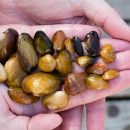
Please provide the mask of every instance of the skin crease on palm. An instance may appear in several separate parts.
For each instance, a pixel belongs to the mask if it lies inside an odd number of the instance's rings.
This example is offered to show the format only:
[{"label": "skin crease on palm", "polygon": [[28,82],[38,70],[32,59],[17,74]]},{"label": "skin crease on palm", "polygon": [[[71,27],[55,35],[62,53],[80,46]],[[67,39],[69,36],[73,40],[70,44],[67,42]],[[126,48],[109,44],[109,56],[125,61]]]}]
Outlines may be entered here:
[{"label": "skin crease on palm", "polygon": [[[89,24],[89,20],[95,23],[99,26],[108,34],[114,38],[119,38],[117,39],[101,39],[101,46],[107,43],[112,44],[116,52],[116,59],[112,64],[108,64],[108,68],[115,69],[119,70],[119,76],[116,78],[110,81],[108,89],[99,91],[88,89],[82,93],[76,96],[70,98],[69,104],[65,109],[72,109],[61,113],[62,118],[57,114],[44,114],[48,111],[42,108],[41,101],[37,103],[28,106],[20,104],[14,102],[8,97],[7,92],[7,88],[2,82],[0,85],[0,102],[1,100],[0,109],[0,129],[3,130],[50,130],[56,128],[55,130],[81,130],[82,110],[82,106],[78,106],[80,105],[88,103],[86,108],[87,114],[87,130],[105,130],[105,99],[100,99],[107,96],[118,92],[128,87],[130,83],[129,77],[130,73],[129,60],[130,50],[130,39],[129,35],[130,33],[130,29],[124,22],[120,17],[117,12],[108,5],[105,1],[101,0],[65,0],[67,1],[59,0],[50,0],[52,1],[45,0],[41,0],[37,1],[33,0],[31,2],[28,0],[0,0],[0,32],[5,31],[8,27],[16,29],[20,33],[24,32],[29,33],[32,37],[37,30],[41,30],[45,31],[47,35],[51,38],[55,31],[59,30],[59,29],[64,31],[67,37],[72,37],[76,35],[80,37],[83,40],[86,34],[91,31],[94,30],[98,32],[99,36],[101,36],[100,31],[95,27],[80,24]],[[75,64],[74,65],[73,71],[82,71],[84,70]],[[63,118],[63,124],[58,128],[57,127],[62,121]],[[65,24],[64,26],[58,24]],[[81,25],[73,25],[75,24],[79,24]],[[79,107],[72,108],[76,106]],[[56,24],[58,25],[51,25]],[[122,39],[124,40],[117,40]]]}]

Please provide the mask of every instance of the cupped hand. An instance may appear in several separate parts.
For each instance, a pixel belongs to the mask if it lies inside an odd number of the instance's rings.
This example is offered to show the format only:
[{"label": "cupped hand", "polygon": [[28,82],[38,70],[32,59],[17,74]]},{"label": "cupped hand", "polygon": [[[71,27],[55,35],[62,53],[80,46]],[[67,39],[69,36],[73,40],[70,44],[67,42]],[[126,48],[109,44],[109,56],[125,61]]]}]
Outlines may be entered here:
[{"label": "cupped hand", "polygon": [[117,11],[112,8],[106,1],[102,0],[65,0],[67,1],[59,0],[50,0],[52,1],[44,0],[36,0],[38,1],[32,0],[5,0],[1,0],[0,3],[0,25],[7,24],[20,24],[35,25],[39,25],[66,24],[90,24],[90,21],[99,26],[109,35],[113,37],[130,41],[130,37],[129,36],[130,32],[130,28],[127,25],[121,18],[117,12]]},{"label": "cupped hand", "polygon": [[[102,120],[99,120],[96,128],[104,129],[103,126],[98,124],[104,124],[105,120],[105,109],[104,100],[102,101],[103,100],[96,101],[97,100],[99,99],[118,92],[128,87],[130,83],[129,78],[129,60],[128,56],[130,52],[130,50],[129,52],[130,46],[129,42],[121,40],[113,39],[101,39],[101,46],[102,46],[107,43],[112,44],[116,52],[116,58],[114,62],[110,64],[108,64],[108,68],[115,69],[119,70],[119,76],[109,82],[109,88],[105,90],[97,91],[98,90],[87,89],[79,95],[70,97],[70,99],[69,103],[65,109],[62,110],[65,110],[81,105],[88,103],[90,103],[87,108],[88,113],[87,119],[88,127],[94,128],[97,125],[93,125],[90,121],[91,118],[96,117],[93,119],[97,119],[99,114],[103,116]],[[24,126],[26,129],[31,130],[36,129],[35,126],[40,128],[43,129],[43,128],[48,129],[52,129],[59,125],[62,121],[61,117],[55,114],[42,114],[48,112],[48,110],[44,109],[41,104],[41,100],[37,103],[30,105],[24,105],[13,102],[8,96],[7,91],[7,87],[3,84],[0,85],[1,97],[1,106],[0,108],[3,108],[1,112],[1,117],[3,117],[0,122],[4,124],[5,128],[10,128],[10,130],[14,129],[15,128],[19,128]],[[71,38],[75,35],[79,37],[83,40],[86,34],[91,31],[94,30],[98,32],[99,37],[101,36],[100,31],[96,28],[91,26],[85,25],[64,25],[32,26],[32,27],[24,25],[6,25],[0,27],[0,31],[5,31],[8,27],[18,30],[19,33],[26,32],[32,35],[32,37],[37,30],[42,30],[51,38],[55,31],[59,30],[59,29],[64,31],[66,35],[66,36]],[[80,71],[84,71],[83,68],[79,67],[76,63],[72,63],[74,64],[74,70]],[[51,125],[49,124],[48,120],[51,120]],[[95,104],[89,102],[93,102],[95,101]],[[64,120],[64,114],[62,114],[63,118]],[[11,122],[8,125],[7,122]],[[43,120],[44,123],[42,123],[42,118]],[[64,129],[65,127],[67,125],[64,125]],[[54,123],[53,125],[53,121],[54,119]],[[76,129],[80,130],[80,128]],[[100,105],[97,104],[99,103]],[[7,129],[2,129],[5,130]]]}]

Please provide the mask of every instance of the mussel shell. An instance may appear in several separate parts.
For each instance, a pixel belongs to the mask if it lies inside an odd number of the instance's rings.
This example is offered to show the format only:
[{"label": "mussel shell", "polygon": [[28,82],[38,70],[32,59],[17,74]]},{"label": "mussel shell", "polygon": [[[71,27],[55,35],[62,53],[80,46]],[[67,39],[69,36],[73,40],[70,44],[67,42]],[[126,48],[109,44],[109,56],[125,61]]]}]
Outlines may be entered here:
[{"label": "mussel shell", "polygon": [[92,74],[88,75],[85,79],[85,81],[87,88],[89,88],[99,90],[100,90],[108,88],[108,81],[107,81],[103,79],[102,78],[102,77],[96,74]]},{"label": "mussel shell", "polygon": [[30,35],[26,33],[22,33],[18,38],[17,43],[17,47],[19,58],[23,68],[28,72],[29,72],[33,71],[36,67],[38,62],[38,57],[33,44],[33,40],[31,36]]},{"label": "mussel shell", "polygon": [[70,38],[66,38],[68,39],[65,39],[64,43],[66,48],[66,50],[70,51],[71,55],[74,55],[75,52],[74,45],[71,39]]},{"label": "mussel shell", "polygon": [[87,75],[85,72],[80,72],[78,73],[70,73],[67,77],[64,84],[64,89],[66,93],[73,96],[78,94],[85,90],[86,89],[85,78]]},{"label": "mussel shell", "polygon": [[106,80],[110,80],[118,76],[119,74],[120,73],[116,70],[109,70],[105,72],[102,76],[103,79]]},{"label": "mussel shell", "polygon": [[6,80],[7,78],[7,73],[3,65],[0,63],[0,82],[2,82]]},{"label": "mussel shell", "polygon": [[10,28],[8,29],[4,32],[1,34],[0,35],[0,62],[4,64],[7,60],[11,54],[13,54],[16,50],[16,43],[18,36],[18,32],[15,30]]},{"label": "mussel shell", "polygon": [[34,39],[34,43],[36,50],[38,54],[44,56],[42,55],[49,54],[53,54],[54,51],[52,42],[51,41],[46,34],[42,31],[37,31],[35,34]]},{"label": "mussel shell", "polygon": [[72,42],[73,40],[75,50],[78,55],[83,56],[84,54],[83,48],[81,42],[79,38],[75,36],[74,38],[73,36]]},{"label": "mussel shell", "polygon": [[97,32],[93,31],[92,31],[86,35],[85,40],[85,44],[86,46],[85,47],[88,53],[88,55],[95,57],[99,55],[100,47],[99,38]]},{"label": "mussel shell", "polygon": [[46,108],[47,108],[51,110],[58,110],[63,108],[67,106],[65,105],[67,105],[69,100],[69,96],[63,91],[58,91],[50,95],[48,95],[44,97],[43,96],[42,105]]},{"label": "mussel shell", "polygon": [[53,72],[47,73],[38,72],[33,74],[32,74],[28,76],[25,78],[24,79],[22,83],[22,86],[24,90],[28,93],[32,93],[35,96],[42,96],[46,95],[51,94],[58,90],[61,84],[61,81],[60,76],[57,72]]},{"label": "mussel shell", "polygon": [[92,64],[94,64],[97,59],[98,58],[94,58],[89,56],[81,56],[76,59],[76,63],[80,65],[82,67],[86,67]]},{"label": "mussel shell", "polygon": [[52,38],[53,46],[55,51],[56,50],[58,52],[59,52],[65,49],[65,46],[64,41],[66,37],[63,31],[61,30],[60,30],[56,32],[55,33]]},{"label": "mussel shell", "polygon": [[39,69],[44,72],[51,72],[55,69],[56,65],[56,61],[53,56],[49,55],[51,54],[46,54],[46,55],[39,58],[38,65]]},{"label": "mussel shell", "polygon": [[60,75],[65,77],[66,76],[71,72],[72,68],[72,64],[71,55],[69,51],[68,50],[64,50],[60,52],[56,55],[55,60],[56,58],[56,69],[59,71]]},{"label": "mussel shell", "polygon": [[8,87],[22,87],[22,80],[28,75],[26,71],[25,71],[21,65],[20,61],[19,60],[18,54],[16,53],[14,54],[13,54],[5,64],[5,69],[7,73],[7,80],[5,82]]},{"label": "mussel shell", "polygon": [[8,90],[8,94],[10,98],[14,101],[22,104],[26,104],[29,105],[29,104],[37,102],[39,99],[40,98],[32,95],[33,94],[27,93],[21,88],[17,87],[12,87],[14,88],[9,88]]},{"label": "mussel shell", "polygon": [[106,70],[107,72],[108,67],[107,66],[104,62],[100,63],[96,63],[87,68],[86,68],[85,72],[88,74],[95,74],[102,75]]},{"label": "mussel shell", "polygon": [[105,44],[102,48],[101,52],[100,53],[102,60],[105,62],[111,63],[112,62],[115,60],[115,52],[113,47],[109,44]]}]

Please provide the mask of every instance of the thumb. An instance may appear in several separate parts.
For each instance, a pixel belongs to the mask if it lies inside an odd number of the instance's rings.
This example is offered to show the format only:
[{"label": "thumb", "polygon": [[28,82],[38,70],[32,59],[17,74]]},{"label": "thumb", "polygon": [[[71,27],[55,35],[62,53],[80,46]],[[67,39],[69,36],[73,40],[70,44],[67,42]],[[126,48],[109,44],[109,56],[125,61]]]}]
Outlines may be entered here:
[{"label": "thumb", "polygon": [[82,5],[82,9],[85,15],[96,24],[102,28],[107,34],[115,38],[123,39],[126,40],[130,41],[130,35],[129,37],[130,32],[130,28],[123,20],[117,12],[117,11],[112,8],[106,1],[102,0],[95,0],[97,1],[93,0],[82,0],[84,1]]}]

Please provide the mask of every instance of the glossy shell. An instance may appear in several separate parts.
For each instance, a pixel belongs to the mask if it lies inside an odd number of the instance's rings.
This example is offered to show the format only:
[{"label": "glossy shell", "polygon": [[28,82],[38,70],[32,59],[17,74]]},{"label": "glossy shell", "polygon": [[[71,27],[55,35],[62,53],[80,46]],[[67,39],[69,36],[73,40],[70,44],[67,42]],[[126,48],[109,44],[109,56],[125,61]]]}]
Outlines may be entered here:
[{"label": "glossy shell", "polygon": [[42,31],[37,31],[35,34],[34,39],[34,43],[36,50],[38,54],[43,56],[44,55],[49,54],[53,54],[54,51],[52,42],[51,41],[46,34]]},{"label": "glossy shell", "polygon": [[83,48],[81,42],[79,38],[75,36],[74,38],[73,36],[73,41],[72,39],[74,46],[75,50],[78,55],[83,56],[84,55]]},{"label": "glossy shell", "polygon": [[103,79],[105,80],[109,80],[114,78],[118,76],[119,74],[119,72],[115,70],[109,70],[105,72],[102,76]]},{"label": "glossy shell", "polygon": [[66,50],[70,51],[70,52],[72,56],[75,52],[74,45],[71,39],[70,38],[66,38],[68,39],[65,39],[64,43],[66,48]]},{"label": "glossy shell", "polygon": [[108,69],[106,64],[102,62],[103,63],[96,63],[87,68],[86,68],[85,72],[88,74],[95,74],[102,75],[106,70],[107,72],[107,68]]},{"label": "glossy shell", "polygon": [[15,52],[16,50],[16,43],[18,36],[18,34],[16,30],[10,28],[8,29],[4,32],[0,34],[0,61],[1,63],[5,63],[5,62],[9,57],[9,56]]},{"label": "glossy shell", "polygon": [[91,64],[93,64],[96,60],[97,59],[89,56],[81,56],[76,59],[76,63],[80,65],[82,67],[86,67]]},{"label": "glossy shell", "polygon": [[32,95],[33,94],[26,93],[22,88],[16,87],[12,87],[14,88],[9,88],[8,90],[8,94],[10,98],[14,101],[22,104],[26,104],[29,105],[29,104],[37,102],[39,99],[39,98]]},{"label": "glossy shell", "polygon": [[104,62],[109,62],[110,63],[114,61],[115,59],[115,52],[113,48],[110,44],[107,44],[103,46],[101,52],[100,53],[101,57]]},{"label": "glossy shell", "polygon": [[66,37],[63,31],[61,30],[57,31],[53,36],[52,39],[54,50],[57,50],[55,51],[59,52],[65,49],[65,46],[64,41]]},{"label": "glossy shell", "polygon": [[82,72],[78,73],[70,73],[67,77],[64,84],[64,89],[66,93],[73,96],[76,95],[80,93],[86,89],[85,78],[87,75],[86,73]]},{"label": "glossy shell", "polygon": [[47,73],[38,72],[33,74],[32,74],[28,76],[25,78],[24,79],[22,83],[22,86],[24,90],[28,93],[31,93],[36,96],[43,96],[49,94],[51,94],[58,90],[60,86],[60,78],[59,74],[55,72]]},{"label": "glossy shell", "polygon": [[51,110],[57,110],[65,108],[67,105],[69,100],[69,96],[64,92],[62,91],[58,91],[53,94],[45,96],[42,101],[42,105],[46,108],[50,109]]},{"label": "glossy shell", "polygon": [[19,58],[23,68],[28,72],[29,72],[33,71],[36,67],[38,62],[38,58],[33,44],[33,40],[31,36],[30,35],[26,33],[22,33],[18,38],[17,45],[17,47]]},{"label": "glossy shell", "polygon": [[0,63],[0,82],[2,82],[6,80],[7,78],[7,73],[3,65]]},{"label": "glossy shell", "polygon": [[48,54],[44,56],[40,58],[39,57],[38,65],[39,69],[44,72],[51,72],[55,69],[56,65],[56,61],[53,56],[52,56],[49,54]]},{"label": "glossy shell", "polygon": [[22,87],[22,80],[28,75],[26,71],[23,69],[19,60],[18,55],[16,52],[14,55],[12,55],[6,63],[5,65],[5,69],[7,73],[7,80],[5,82],[8,87]]},{"label": "glossy shell", "polygon": [[70,52],[68,50],[64,50],[62,51],[57,54],[55,60],[56,58],[56,68],[59,72],[61,76],[66,76],[71,72],[72,68],[72,64]]},{"label": "glossy shell", "polygon": [[87,88],[89,88],[98,90],[107,89],[108,87],[108,81],[107,81],[103,79],[102,78],[102,77],[96,74],[92,74],[88,75],[85,79],[86,84]]},{"label": "glossy shell", "polygon": [[86,46],[85,47],[89,55],[94,57],[99,55],[100,47],[99,38],[97,32],[93,31],[92,31],[86,35],[85,40],[85,44]]}]

